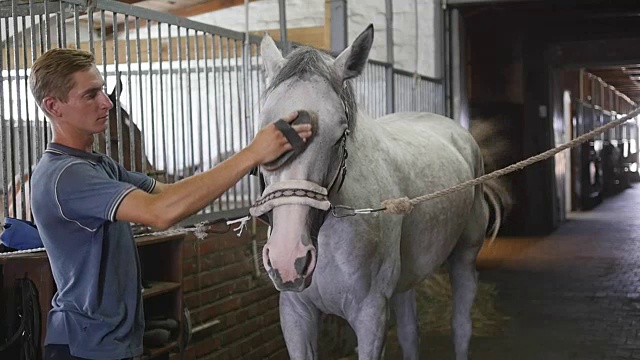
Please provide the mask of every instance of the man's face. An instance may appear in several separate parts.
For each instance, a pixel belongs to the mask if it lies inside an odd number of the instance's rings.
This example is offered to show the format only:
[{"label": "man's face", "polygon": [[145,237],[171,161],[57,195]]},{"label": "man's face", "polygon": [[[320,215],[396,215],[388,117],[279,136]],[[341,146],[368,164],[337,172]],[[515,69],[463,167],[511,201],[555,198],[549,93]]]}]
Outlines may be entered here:
[{"label": "man's face", "polygon": [[108,118],[108,114],[113,105],[104,90],[104,82],[99,72],[95,66],[87,70],[77,72],[72,75],[76,85],[69,91],[67,103],[59,102],[58,104],[60,113],[59,120],[66,127],[71,127],[77,132],[89,135],[105,131]]}]

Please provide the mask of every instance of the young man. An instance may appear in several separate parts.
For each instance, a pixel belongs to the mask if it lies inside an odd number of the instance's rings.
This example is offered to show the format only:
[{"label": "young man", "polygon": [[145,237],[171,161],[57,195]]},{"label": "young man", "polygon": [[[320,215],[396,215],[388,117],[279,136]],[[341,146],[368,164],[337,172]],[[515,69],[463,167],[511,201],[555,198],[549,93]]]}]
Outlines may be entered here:
[{"label": "young man", "polygon": [[[46,360],[73,359],[113,360],[130,358],[141,354],[144,323],[142,307],[140,272],[137,251],[129,223],[140,223],[159,229],[165,229],[201,209],[224,193],[255,166],[271,161],[292,148],[282,133],[272,125],[261,130],[251,144],[231,158],[208,171],[172,184],[161,184],[144,175],[128,171],[106,156],[92,151],[93,135],[105,131],[109,110],[113,105],[104,91],[104,83],[91,53],[68,49],[53,49],[42,55],[33,65],[29,79],[32,94],[51,122],[53,138],[32,176],[32,212],[48,254],[57,289],[48,318],[44,354]],[[299,136],[305,140],[311,135],[310,125],[293,125]],[[294,113],[283,119],[290,123],[298,116]]]}]

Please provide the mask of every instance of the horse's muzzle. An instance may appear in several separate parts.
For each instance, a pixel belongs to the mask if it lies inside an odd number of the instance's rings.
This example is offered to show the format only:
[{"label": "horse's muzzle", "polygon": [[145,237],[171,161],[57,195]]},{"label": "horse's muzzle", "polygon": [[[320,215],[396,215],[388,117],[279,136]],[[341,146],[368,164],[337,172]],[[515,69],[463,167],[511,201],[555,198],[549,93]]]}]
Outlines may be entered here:
[{"label": "horse's muzzle", "polygon": [[298,292],[303,290],[310,285],[313,272],[315,268],[316,260],[316,250],[312,247],[308,247],[305,255],[297,258],[293,261],[286,259],[277,260],[270,257],[268,245],[263,249],[263,261],[265,268],[277,290],[282,291],[293,291]]}]

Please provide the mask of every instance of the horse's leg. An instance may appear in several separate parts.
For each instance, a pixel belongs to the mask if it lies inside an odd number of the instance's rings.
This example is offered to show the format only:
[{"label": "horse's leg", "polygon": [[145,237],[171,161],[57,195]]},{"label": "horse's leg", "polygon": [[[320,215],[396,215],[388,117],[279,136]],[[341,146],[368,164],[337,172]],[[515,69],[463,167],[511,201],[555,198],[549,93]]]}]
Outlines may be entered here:
[{"label": "horse's leg", "polygon": [[280,295],[280,301],[279,306],[281,326],[289,355],[292,360],[318,359],[318,339],[319,311],[314,305],[303,302],[300,298],[297,293],[282,292]]},{"label": "horse's leg", "polygon": [[481,217],[471,219],[471,223],[467,226],[463,235],[449,257],[449,274],[452,288],[453,306],[453,312],[451,322],[453,332],[455,352],[457,360],[464,360],[468,359],[468,350],[470,341],[472,334],[472,328],[471,311],[477,289],[477,283],[476,260],[478,254],[484,240],[484,230],[486,227],[486,220]]},{"label": "horse's leg", "polygon": [[476,259],[484,241],[489,218],[488,207],[480,190],[474,201],[469,221],[448,260],[453,302],[453,312],[451,322],[453,333],[453,339],[456,356],[456,360],[467,360],[470,340],[472,335],[472,328],[471,311],[477,288]]},{"label": "horse's leg", "polygon": [[412,289],[408,291],[394,295],[392,299],[393,306],[397,321],[397,335],[402,351],[403,359],[419,359],[420,347],[419,328],[417,315],[415,289]]},{"label": "horse's leg", "polygon": [[387,317],[388,305],[388,300],[382,296],[377,296],[374,298],[369,298],[362,304],[358,308],[356,313],[348,319],[357,336],[358,360],[377,360],[382,359],[384,348],[387,329],[388,315]]}]

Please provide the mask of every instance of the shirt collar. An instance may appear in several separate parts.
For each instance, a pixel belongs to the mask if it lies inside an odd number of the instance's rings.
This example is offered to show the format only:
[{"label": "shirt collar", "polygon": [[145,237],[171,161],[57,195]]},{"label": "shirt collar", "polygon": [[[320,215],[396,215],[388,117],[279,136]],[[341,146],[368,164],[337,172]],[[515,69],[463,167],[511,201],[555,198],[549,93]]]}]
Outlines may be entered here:
[{"label": "shirt collar", "polygon": [[78,149],[73,148],[60,144],[51,142],[53,143],[49,143],[45,152],[62,155],[68,155],[80,158],[88,161],[94,164],[101,161],[102,155],[98,153],[94,152],[89,153]]}]

